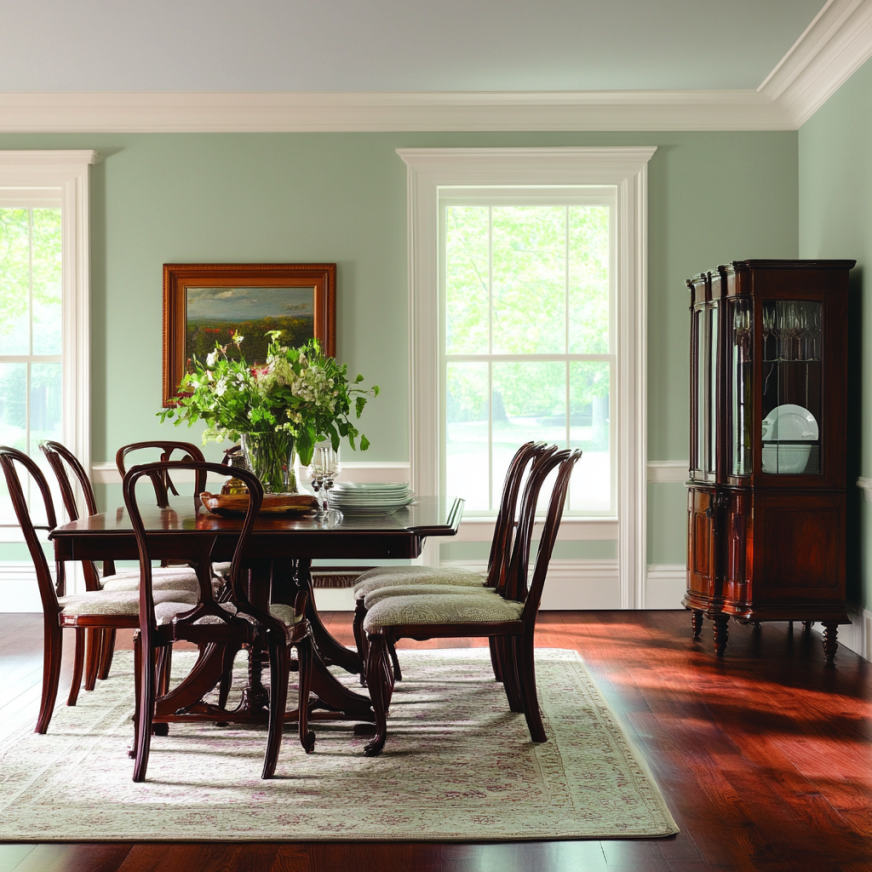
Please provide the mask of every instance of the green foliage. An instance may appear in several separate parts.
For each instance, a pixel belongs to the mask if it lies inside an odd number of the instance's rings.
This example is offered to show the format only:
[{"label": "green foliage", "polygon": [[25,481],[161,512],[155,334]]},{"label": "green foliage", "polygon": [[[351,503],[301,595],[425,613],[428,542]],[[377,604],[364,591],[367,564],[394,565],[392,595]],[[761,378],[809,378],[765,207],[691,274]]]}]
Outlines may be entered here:
[{"label": "green foliage", "polygon": [[361,451],[369,448],[369,441],[358,432],[351,419],[353,401],[355,418],[359,418],[369,397],[378,395],[378,386],[367,389],[352,387],[364,379],[360,375],[350,384],[347,375],[347,366],[322,353],[317,339],[297,348],[278,345],[279,331],[271,331],[264,363],[251,364],[241,356],[240,347],[244,337],[234,332],[231,341],[236,351],[219,343],[203,362],[195,356],[191,362],[191,370],[181,381],[179,406],[156,413],[162,421],[173,419],[176,426],[202,420],[208,425],[202,441],[238,440],[242,433],[264,434],[282,430],[293,436],[302,465],[309,465],[316,442],[329,439],[336,450],[344,437],[355,449],[355,439],[360,435]]}]

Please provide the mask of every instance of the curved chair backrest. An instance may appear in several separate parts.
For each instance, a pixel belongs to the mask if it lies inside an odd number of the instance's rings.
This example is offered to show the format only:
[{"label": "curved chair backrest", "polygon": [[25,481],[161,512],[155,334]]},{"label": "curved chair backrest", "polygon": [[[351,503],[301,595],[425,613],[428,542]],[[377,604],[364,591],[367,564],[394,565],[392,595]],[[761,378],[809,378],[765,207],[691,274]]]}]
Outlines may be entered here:
[{"label": "curved chair backrest", "polygon": [[488,563],[486,586],[500,590],[504,588],[508,562],[507,557],[510,553],[522,484],[527,467],[547,448],[546,443],[529,441],[521,446],[511,460],[505,476],[498,515],[497,515]]},{"label": "curved chair backrest", "polygon": [[525,602],[523,621],[534,621],[540,604],[548,567],[561,522],[569,481],[575,466],[582,456],[582,450],[576,449],[561,459],[555,483],[551,495],[542,534],[539,543],[533,577]]},{"label": "curved chair backrest", "polygon": [[[161,479],[169,470],[176,471],[193,470],[204,478],[208,472],[226,476],[234,474],[244,481],[249,489],[249,504],[235,548],[229,578],[235,593],[245,590],[240,578],[242,556],[250,538],[263,498],[263,489],[257,477],[245,470],[231,470],[219,463],[187,460],[183,461],[162,461],[134,466],[125,476],[123,483],[123,496],[137,543],[140,561],[140,628],[148,643],[156,632],[156,622],[154,610],[152,570],[152,556],[149,540],[151,534],[146,530],[136,497],[136,485],[144,476],[154,481],[156,476]],[[198,553],[188,555],[196,565],[200,586],[199,604],[183,615],[183,621],[191,623],[209,615],[219,617],[223,622],[229,615],[214,600],[210,567],[211,555],[218,533],[212,537],[198,537],[196,547]],[[247,602],[243,593],[242,601]]]},{"label": "curved chair backrest", "polygon": [[[46,478],[34,461],[27,455],[17,449],[0,445],[0,460],[15,513],[21,527],[35,569],[45,617],[57,623],[58,602],[56,597],[65,595],[64,562],[56,563],[56,582],[53,583],[49,564],[37,534],[38,530],[53,530],[57,525],[54,504]],[[25,468],[37,485],[43,500],[47,521],[46,525],[37,525],[33,523],[16,464]]]},{"label": "curved chair backrest", "polygon": [[[183,461],[205,462],[205,458],[201,450],[195,445],[186,442],[157,440],[140,442],[122,446],[116,453],[116,466],[123,479],[127,472],[125,462],[128,454],[142,450],[155,449],[160,451],[160,462],[171,461],[173,452],[178,451],[184,452]],[[154,488],[158,506],[164,507],[168,506],[168,492],[179,495],[166,469],[155,469],[150,475]],[[193,494],[196,501],[198,494],[205,490],[206,473],[198,470]]]},{"label": "curved chair backrest", "polygon": [[[76,501],[74,488],[67,469],[71,469],[82,491],[88,516],[98,514],[96,499],[89,476],[78,458],[62,444],[51,440],[47,440],[38,444],[57,479],[65,509],[71,522],[80,519],[79,508]],[[87,590],[99,590],[101,585],[99,572],[92,561],[83,561],[82,566]],[[111,575],[115,573],[114,562],[106,559],[103,563],[104,575]]]},{"label": "curved chair backrest", "polygon": [[561,450],[555,445],[550,445],[540,454],[535,461],[526,482],[520,506],[518,523],[512,546],[511,557],[504,589],[499,591],[505,598],[517,601],[524,601],[527,595],[527,578],[533,531],[536,519],[536,509],[540,492],[545,481],[553,470],[571,453],[567,450]]}]

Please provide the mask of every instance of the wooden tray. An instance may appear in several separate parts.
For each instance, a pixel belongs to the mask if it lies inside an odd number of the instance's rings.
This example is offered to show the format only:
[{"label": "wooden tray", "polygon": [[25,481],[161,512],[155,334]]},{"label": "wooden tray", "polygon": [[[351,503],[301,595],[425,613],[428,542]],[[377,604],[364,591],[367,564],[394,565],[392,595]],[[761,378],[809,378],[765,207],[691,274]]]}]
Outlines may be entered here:
[{"label": "wooden tray", "polygon": [[[299,517],[313,513],[317,510],[318,504],[316,496],[307,494],[265,494],[261,508],[260,513],[265,514],[279,514]],[[249,501],[249,494],[213,494],[204,492],[199,495],[202,504],[210,513],[225,517],[236,517],[243,516],[248,509]]]}]

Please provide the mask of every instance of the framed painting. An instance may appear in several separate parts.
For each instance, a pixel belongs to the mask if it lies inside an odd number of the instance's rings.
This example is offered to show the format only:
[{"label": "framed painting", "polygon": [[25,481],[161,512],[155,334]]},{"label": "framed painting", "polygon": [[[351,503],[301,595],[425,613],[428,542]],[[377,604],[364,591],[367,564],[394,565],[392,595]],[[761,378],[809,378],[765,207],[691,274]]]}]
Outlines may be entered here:
[{"label": "framed painting", "polygon": [[282,345],[297,346],[317,337],[325,354],[335,356],[336,264],[163,264],[163,406],[175,405],[179,384],[195,356],[201,360],[214,349],[217,341],[223,346],[230,342],[229,357],[237,353],[230,340],[232,332],[240,332],[244,338],[241,354],[251,363],[262,362],[266,355],[269,330],[283,330]]}]

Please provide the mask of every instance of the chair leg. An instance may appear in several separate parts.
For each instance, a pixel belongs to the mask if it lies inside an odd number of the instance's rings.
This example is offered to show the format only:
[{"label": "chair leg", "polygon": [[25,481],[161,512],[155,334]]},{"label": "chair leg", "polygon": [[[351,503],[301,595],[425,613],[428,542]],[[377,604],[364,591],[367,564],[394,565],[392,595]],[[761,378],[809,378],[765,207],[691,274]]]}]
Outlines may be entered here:
[{"label": "chair leg", "polygon": [[87,644],[87,649],[85,661],[85,674],[84,689],[89,692],[94,690],[98,671],[102,646],[102,630],[86,630]]},{"label": "chair leg", "polygon": [[521,695],[519,678],[517,666],[517,654],[515,648],[514,637],[502,637],[497,639],[497,646],[499,653],[499,660],[501,664],[504,689],[511,712],[520,713],[524,711],[523,700]]},{"label": "chair leg", "polygon": [[490,657],[495,679],[498,682],[502,682],[502,668],[499,657],[499,651],[496,637],[489,637],[489,641]]},{"label": "chair leg", "polygon": [[100,680],[107,680],[113,659],[116,637],[116,631],[112,629],[103,630],[103,642],[101,648],[100,662],[97,677]]},{"label": "chair leg", "polygon": [[313,753],[316,737],[314,732],[308,729],[309,701],[309,696],[313,671],[313,643],[311,634],[297,644],[298,666],[298,684],[299,688],[298,701],[298,725],[300,742],[306,753]]},{"label": "chair leg", "polygon": [[46,733],[52,717],[58,689],[61,668],[62,652],[62,631],[59,623],[46,621],[44,628],[44,655],[42,693],[39,715],[37,721],[36,732],[40,734]]},{"label": "chair leg", "polygon": [[290,668],[290,650],[284,639],[269,633],[268,640],[270,678],[270,690],[268,736],[262,773],[262,779],[272,778],[275,773],[282,739]]},{"label": "chair leg", "polygon": [[156,697],[155,650],[150,646],[146,647],[144,642],[140,640],[141,651],[140,656],[140,667],[136,679],[140,686],[134,767],[133,782],[141,782],[145,780],[149,756]]},{"label": "chair leg", "polygon": [[515,640],[520,688],[527,725],[533,742],[544,742],[548,740],[541,717],[536,687],[534,657],[534,645],[533,638],[524,636]]},{"label": "chair leg", "polygon": [[368,656],[366,661],[367,681],[375,717],[376,732],[372,740],[365,747],[364,754],[368,757],[380,755],[386,740],[386,719],[387,715],[386,688],[387,655],[385,637],[381,634],[375,634],[368,637]]},{"label": "chair leg", "polygon": [[134,634],[133,642],[134,646],[134,700],[135,704],[133,717],[134,733],[132,746],[128,749],[128,757],[135,759],[138,746],[139,723],[139,719],[141,704],[141,690],[140,677],[142,661],[142,655],[141,636],[140,631],[136,630]]},{"label": "chair leg", "polygon": [[80,628],[75,628],[75,647],[73,671],[67,703],[68,706],[75,706],[77,701],[82,679],[85,653],[85,630]]},{"label": "chair leg", "polygon": [[389,640],[387,643],[387,649],[390,657],[393,670],[393,679],[395,682],[402,681],[402,674],[397,654],[395,641]]},{"label": "chair leg", "polygon": [[358,601],[356,604],[353,622],[353,630],[356,647],[362,666],[359,678],[361,686],[366,687],[366,664],[368,653],[368,644],[363,627],[363,623],[367,610],[362,601]]},{"label": "chair leg", "polygon": [[172,663],[172,645],[168,645],[161,647],[158,653],[157,664],[158,673],[157,690],[158,695],[164,695],[169,692]]},{"label": "chair leg", "polygon": [[226,708],[227,702],[232,685],[233,673],[233,665],[237,654],[242,646],[236,645],[227,645],[224,650],[222,668],[222,675],[219,683],[218,694],[218,707],[222,709]]}]

